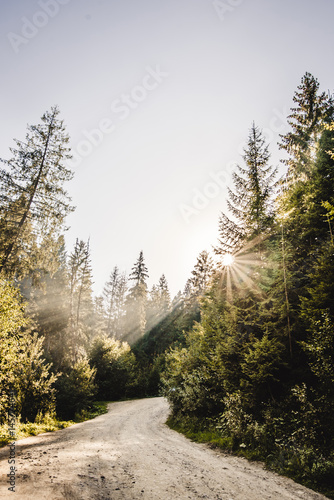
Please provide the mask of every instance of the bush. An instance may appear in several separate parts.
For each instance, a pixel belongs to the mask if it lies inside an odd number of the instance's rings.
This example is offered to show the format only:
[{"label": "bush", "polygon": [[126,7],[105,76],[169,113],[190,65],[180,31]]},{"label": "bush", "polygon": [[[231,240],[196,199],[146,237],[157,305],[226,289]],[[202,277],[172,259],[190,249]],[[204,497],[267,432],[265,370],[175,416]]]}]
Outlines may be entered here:
[{"label": "bush", "polygon": [[95,379],[96,369],[90,367],[87,359],[82,359],[81,361],[77,362],[68,374],[64,374],[57,380],[57,413],[60,418],[67,419],[71,419],[84,410],[89,409],[92,405],[97,392],[97,388],[94,379]]},{"label": "bush", "polygon": [[[17,417],[21,414],[23,421],[34,420],[37,414],[49,412],[54,410],[55,395],[54,384],[58,376],[50,373],[51,365],[46,363],[43,354],[43,344],[44,338],[38,338],[38,334],[31,332],[32,328],[31,321],[25,317],[25,306],[17,289],[7,281],[1,279],[0,284],[0,383],[2,391],[0,397],[0,424],[6,422],[9,409],[11,405],[15,405],[14,411]],[[14,396],[10,402],[11,392]]]},{"label": "bush", "polygon": [[90,354],[89,360],[90,366],[96,370],[96,375],[95,379],[97,386],[97,394],[99,399],[104,400],[116,400],[125,396],[127,385],[131,383],[135,361],[135,355],[131,353],[130,346],[125,342],[121,342],[118,340],[105,337],[99,337],[94,342]]}]

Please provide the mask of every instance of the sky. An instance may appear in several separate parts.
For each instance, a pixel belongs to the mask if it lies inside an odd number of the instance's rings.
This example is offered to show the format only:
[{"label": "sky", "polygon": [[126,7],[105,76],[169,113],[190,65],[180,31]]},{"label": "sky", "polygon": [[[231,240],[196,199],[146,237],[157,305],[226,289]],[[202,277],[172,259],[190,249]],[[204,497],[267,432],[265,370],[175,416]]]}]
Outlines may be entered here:
[{"label": "sky", "polygon": [[73,156],[70,166],[76,175],[66,187],[77,209],[67,219],[69,229],[65,236],[68,253],[72,251],[76,238],[90,240],[95,294],[100,294],[114,265],[129,273],[142,249],[149,272],[149,287],[158,282],[162,273],[166,276],[172,295],[183,289],[200,252],[211,249],[217,242],[219,213],[226,210],[227,186],[233,187],[231,175],[237,163],[242,164],[242,151],[253,121],[263,132],[271,152],[271,163],[284,172],[277,143],[280,134],[288,131],[286,118],[293,103],[292,98],[305,72],[311,72],[319,81],[321,90],[334,92],[334,72],[332,51],[334,46],[334,2],[328,0],[157,0],[0,0],[1,121],[0,157],[9,159],[14,138],[24,139],[27,124],[39,123],[41,115],[57,103],[69,136]]}]

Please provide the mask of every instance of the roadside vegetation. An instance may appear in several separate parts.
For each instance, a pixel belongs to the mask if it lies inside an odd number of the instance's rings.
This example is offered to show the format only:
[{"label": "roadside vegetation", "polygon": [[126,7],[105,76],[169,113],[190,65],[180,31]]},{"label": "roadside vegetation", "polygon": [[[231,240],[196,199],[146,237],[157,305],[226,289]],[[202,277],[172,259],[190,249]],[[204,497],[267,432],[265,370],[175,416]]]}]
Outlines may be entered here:
[{"label": "roadside vegetation", "polygon": [[65,248],[66,217],[74,210],[65,188],[73,173],[66,167],[70,154],[67,135],[57,107],[45,113],[39,125],[28,127],[26,141],[17,140],[8,160],[2,160],[0,202],[0,443],[8,442],[8,415],[16,415],[17,437],[56,430],[103,413],[107,404],[95,402],[163,395],[169,400],[172,412],[168,425],[194,439],[211,443],[233,453],[264,461],[268,467],[334,498],[334,143],[334,104],[332,96],[319,90],[319,82],[307,72],[294,95],[294,105],[288,118],[289,131],[281,137],[280,145],[285,173],[280,179],[270,161],[270,147],[257,124],[250,125],[247,144],[228,191],[227,209],[219,218],[219,239],[212,254],[206,251],[200,253],[183,291],[171,298],[165,274],[148,290],[149,271],[141,250],[128,276],[117,267],[106,271],[106,282],[102,296],[94,297],[92,290],[91,242],[78,239],[70,251]]}]

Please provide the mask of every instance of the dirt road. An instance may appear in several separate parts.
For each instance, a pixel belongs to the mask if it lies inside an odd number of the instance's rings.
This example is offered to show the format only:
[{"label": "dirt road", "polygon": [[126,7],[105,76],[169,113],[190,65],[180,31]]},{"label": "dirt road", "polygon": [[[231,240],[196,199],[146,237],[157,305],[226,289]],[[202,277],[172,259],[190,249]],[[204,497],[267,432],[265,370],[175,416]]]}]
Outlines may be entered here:
[{"label": "dirt road", "polygon": [[194,443],[168,428],[164,423],[168,415],[168,404],[162,397],[111,404],[108,413],[97,418],[54,433],[44,434],[18,441],[16,446],[17,460],[16,493],[9,492],[6,474],[9,474],[8,447],[0,449],[0,498],[18,500],[61,499],[90,500],[122,499],[131,500],[181,500],[185,499],[234,500],[286,500],[298,499],[313,500],[326,498],[287,479],[264,470],[260,464],[250,463],[243,459],[224,455],[203,445]]}]

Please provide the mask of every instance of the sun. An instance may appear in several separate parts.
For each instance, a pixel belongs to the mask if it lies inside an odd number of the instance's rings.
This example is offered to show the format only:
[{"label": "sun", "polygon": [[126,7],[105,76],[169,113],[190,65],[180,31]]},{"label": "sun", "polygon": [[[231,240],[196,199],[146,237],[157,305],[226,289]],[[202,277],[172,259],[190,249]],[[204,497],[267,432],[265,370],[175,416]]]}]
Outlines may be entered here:
[{"label": "sun", "polygon": [[234,262],[234,258],[232,254],[226,253],[222,258],[222,262],[225,267],[231,266]]},{"label": "sun", "polygon": [[259,281],[264,272],[263,270],[268,267],[269,263],[266,258],[265,252],[261,248],[261,244],[266,236],[260,235],[246,243],[243,247],[222,254],[219,262],[220,268],[220,285],[226,292],[226,297],[228,302],[232,303],[233,299],[233,293],[239,290],[243,293],[246,293],[247,289],[260,295],[262,294],[262,290],[259,286]]}]

